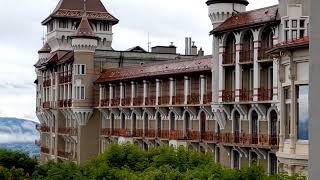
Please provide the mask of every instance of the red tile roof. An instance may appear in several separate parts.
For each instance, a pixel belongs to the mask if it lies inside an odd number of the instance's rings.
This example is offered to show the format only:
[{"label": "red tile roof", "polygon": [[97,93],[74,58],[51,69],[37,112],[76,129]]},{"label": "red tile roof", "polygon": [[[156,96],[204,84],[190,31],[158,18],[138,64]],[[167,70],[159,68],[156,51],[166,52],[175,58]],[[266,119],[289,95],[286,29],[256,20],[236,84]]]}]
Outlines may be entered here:
[{"label": "red tile roof", "polygon": [[277,52],[284,49],[292,49],[300,47],[305,47],[309,46],[309,37],[307,36],[299,39],[288,41],[283,42],[276,45],[270,50],[268,51],[269,53],[276,52]]},{"label": "red tile roof", "polygon": [[[83,13],[83,5],[84,1],[82,0],[60,0],[57,6],[48,18],[47,18],[41,23],[44,25],[50,20],[53,18],[62,18],[60,17],[69,18],[74,18],[79,19],[82,17]],[[100,0],[87,0],[86,3],[88,19],[91,19],[105,21],[109,21],[113,23],[114,24],[118,24],[119,20],[109,13],[101,2]]]},{"label": "red tile roof", "polygon": [[165,62],[146,65],[133,67],[108,69],[100,76],[96,83],[102,83],[123,80],[127,80],[148,77],[148,78],[152,77],[168,75],[180,74],[196,72],[207,71],[211,71],[211,64],[210,66],[212,56],[206,56],[200,57],[195,59],[189,60],[184,59],[180,60],[169,61]]},{"label": "red tile roof", "polygon": [[47,66],[60,64],[68,62],[72,62],[74,59],[74,52],[72,51],[58,51],[53,53],[52,53],[50,57],[46,60],[42,59],[37,62],[34,66],[38,68]]},{"label": "red tile roof", "polygon": [[213,34],[229,30],[235,29],[239,29],[244,27],[253,26],[259,24],[274,22],[278,23],[279,22],[278,11],[278,4],[274,6],[266,7],[264,8],[251,11],[249,11],[237,14],[229,18],[219,26],[210,32],[210,34]]},{"label": "red tile roof", "polygon": [[75,36],[73,37],[84,37],[93,38],[97,38],[97,37],[91,27],[89,23],[88,19],[85,14],[82,18],[82,19],[75,33]]}]

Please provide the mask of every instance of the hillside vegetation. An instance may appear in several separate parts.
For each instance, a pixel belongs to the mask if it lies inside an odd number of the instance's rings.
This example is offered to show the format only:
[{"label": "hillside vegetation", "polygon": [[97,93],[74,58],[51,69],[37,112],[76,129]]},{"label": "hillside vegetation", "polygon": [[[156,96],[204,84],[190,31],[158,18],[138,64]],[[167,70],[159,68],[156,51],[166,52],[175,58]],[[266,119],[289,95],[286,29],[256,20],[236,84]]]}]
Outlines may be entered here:
[{"label": "hillside vegetation", "polygon": [[[106,152],[82,166],[78,166],[71,163],[58,163],[50,162],[44,165],[34,165],[34,159],[28,158],[22,153],[3,151],[0,152],[0,179],[20,180],[24,179],[47,180],[133,180],[221,180],[298,180],[306,178],[297,176],[292,177],[285,175],[280,175],[268,177],[261,167],[257,166],[235,170],[224,168],[214,162],[210,155],[186,150],[182,148],[177,150],[169,147],[161,147],[152,149],[149,151],[144,151],[133,145],[111,145]],[[8,160],[2,156],[6,156],[12,153],[17,155],[10,155]]]}]

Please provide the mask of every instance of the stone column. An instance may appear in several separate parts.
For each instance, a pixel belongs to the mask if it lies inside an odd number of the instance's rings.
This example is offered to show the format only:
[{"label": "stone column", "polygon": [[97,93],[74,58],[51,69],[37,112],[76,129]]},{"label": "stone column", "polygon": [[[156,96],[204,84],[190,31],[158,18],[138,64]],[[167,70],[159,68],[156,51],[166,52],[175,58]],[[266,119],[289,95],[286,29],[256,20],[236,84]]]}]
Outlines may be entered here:
[{"label": "stone column", "polygon": [[190,81],[189,77],[185,76],[184,79],[184,104],[188,104],[188,97],[190,94]]},{"label": "stone column", "polygon": [[113,101],[114,96],[113,98],[113,90],[114,92],[113,84],[109,84],[109,104],[110,106],[112,99]]},{"label": "stone column", "polygon": [[123,104],[122,103],[122,99],[124,99],[124,85],[121,81],[120,84],[120,103],[121,107]]},{"label": "stone column", "polygon": [[145,80],[143,80],[143,90],[144,88],[143,93],[144,91],[143,96],[143,105],[146,105],[146,99],[148,96],[148,82]]},{"label": "stone column", "polygon": [[[284,151],[285,132],[285,124],[286,118],[285,113],[280,113],[280,126],[279,143],[279,151],[282,152]],[[283,88],[281,88],[279,94],[280,92],[280,112],[286,112],[285,101],[284,93]],[[280,84],[284,83],[283,79],[282,78]]]},{"label": "stone column", "polygon": [[99,86],[100,90],[99,97],[99,105],[101,108],[102,103],[101,102],[103,99],[103,88],[101,84]]},{"label": "stone column", "polygon": [[[224,56],[225,48],[221,42],[219,49],[219,53],[218,68],[218,79],[219,85],[217,89],[219,90],[218,96],[213,98],[215,103],[217,102],[222,103],[223,101],[223,97],[222,99],[223,94],[223,90],[225,90],[225,70],[223,66],[223,60]],[[215,82],[214,82],[212,83],[217,83]]]},{"label": "stone column", "polygon": [[[219,42],[219,38],[218,38],[215,36],[213,36],[213,57],[211,65],[212,73],[212,81],[211,86],[213,87],[209,87],[212,89],[212,102],[217,103],[219,100],[219,81],[220,77],[221,77],[219,72],[219,68],[221,65],[219,59],[220,59]],[[224,50],[222,45],[222,52],[221,50],[222,54]],[[221,58],[222,60],[222,57]]]},{"label": "stone column", "polygon": [[133,101],[135,97],[136,93],[135,82],[133,81],[131,81],[131,106],[133,106]]},{"label": "stone column", "polygon": [[159,99],[161,96],[161,89],[160,82],[162,82],[158,79],[156,79],[156,105],[159,105],[160,104]]},{"label": "stone column", "polygon": [[291,51],[290,56],[290,73],[291,93],[290,116],[290,140],[291,138],[290,149],[291,153],[294,154],[295,152],[297,136],[297,127],[296,108],[296,90],[294,82],[295,82],[296,78],[296,72],[294,66],[293,58],[293,54]]},{"label": "stone column", "polygon": [[241,37],[241,34],[239,33],[235,35],[236,41],[236,57],[235,74],[235,101],[238,102],[240,101],[240,91],[242,88],[242,68],[240,64],[239,65],[240,59],[240,53],[242,46],[240,41]]},{"label": "stone column", "polygon": [[206,77],[204,75],[200,75],[200,103],[203,104],[204,102],[204,97],[206,94]]},{"label": "stone column", "polygon": [[169,103],[172,104],[173,103],[172,98],[173,100],[173,96],[175,96],[175,91],[174,78],[169,78],[170,83],[169,87],[170,85],[169,89],[170,87],[169,91],[170,99]]},{"label": "stone column", "polygon": [[261,45],[260,38],[259,40],[259,35],[260,29],[253,31],[254,43],[254,60],[253,65],[254,69],[253,76],[254,81],[253,88],[253,101],[257,101],[259,100],[258,93],[259,95],[260,81],[260,65],[258,61],[258,57],[259,49]]}]

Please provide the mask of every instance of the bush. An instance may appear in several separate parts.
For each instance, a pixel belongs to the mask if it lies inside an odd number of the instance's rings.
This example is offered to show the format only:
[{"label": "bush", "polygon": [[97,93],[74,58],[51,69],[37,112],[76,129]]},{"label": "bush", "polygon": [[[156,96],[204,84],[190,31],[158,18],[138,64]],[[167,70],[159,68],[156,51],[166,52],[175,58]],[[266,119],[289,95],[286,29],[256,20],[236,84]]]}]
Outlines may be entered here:
[{"label": "bush", "polygon": [[32,174],[38,164],[36,159],[30,157],[28,154],[20,152],[15,152],[7,150],[0,150],[0,166],[1,166],[7,169],[13,169],[11,168],[18,169],[23,169],[25,174]]}]

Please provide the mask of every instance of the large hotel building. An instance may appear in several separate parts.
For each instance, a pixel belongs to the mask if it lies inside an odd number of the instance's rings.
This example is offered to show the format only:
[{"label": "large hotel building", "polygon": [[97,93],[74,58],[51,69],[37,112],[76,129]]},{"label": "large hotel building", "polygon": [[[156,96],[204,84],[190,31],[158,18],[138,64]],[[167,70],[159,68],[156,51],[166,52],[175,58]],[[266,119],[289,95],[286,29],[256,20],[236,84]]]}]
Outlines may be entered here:
[{"label": "large hotel building", "polygon": [[247,11],[248,0],[208,0],[206,3],[211,21],[212,55],[207,56],[186,38],[186,55],[177,54],[175,45],[153,47],[150,53],[138,46],[124,51],[117,51],[112,48],[112,28],[119,20],[109,13],[99,0],[89,0],[85,3],[81,0],[61,0],[56,8],[42,23],[47,29],[46,43],[39,51],[39,60],[35,65],[37,76],[36,84],[37,88],[37,115],[42,125],[37,127],[40,132],[41,161],[71,161],[81,164],[103,152],[112,143],[128,143],[135,144],[146,150],[155,146],[166,145],[191,149],[212,154],[213,158],[224,166],[236,169],[258,162],[271,174],[282,172],[306,174],[308,167],[308,129],[309,37],[309,0],[280,0],[278,5]]}]

